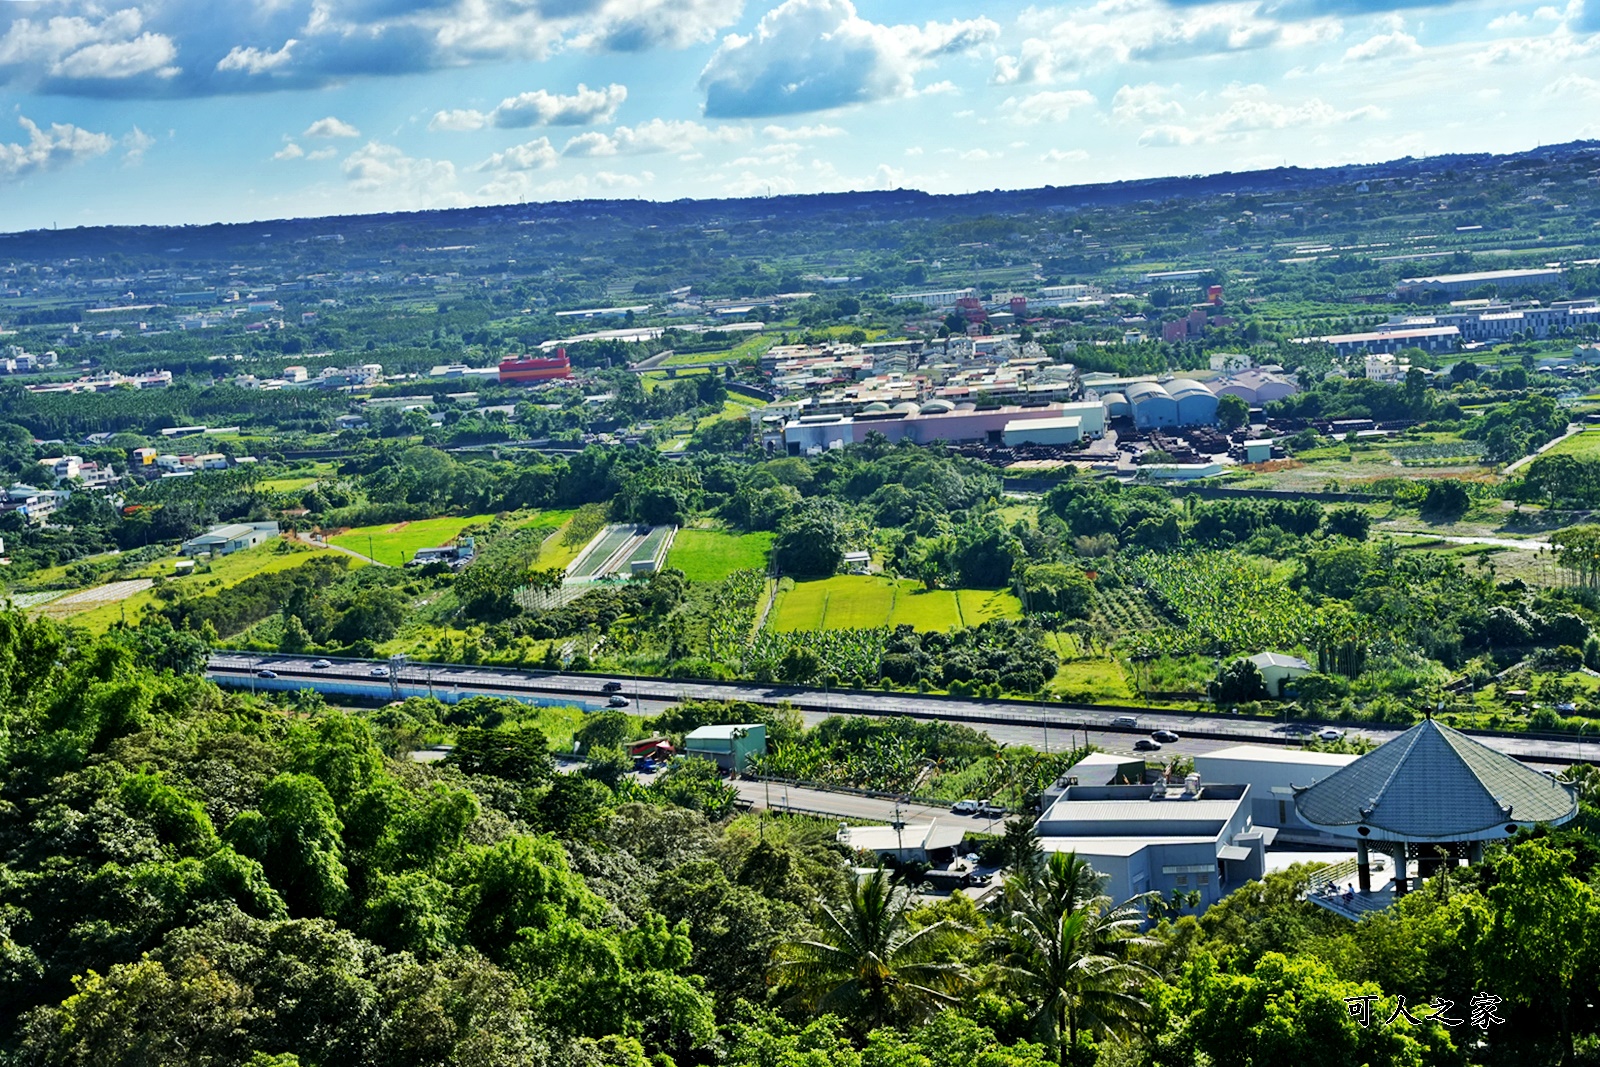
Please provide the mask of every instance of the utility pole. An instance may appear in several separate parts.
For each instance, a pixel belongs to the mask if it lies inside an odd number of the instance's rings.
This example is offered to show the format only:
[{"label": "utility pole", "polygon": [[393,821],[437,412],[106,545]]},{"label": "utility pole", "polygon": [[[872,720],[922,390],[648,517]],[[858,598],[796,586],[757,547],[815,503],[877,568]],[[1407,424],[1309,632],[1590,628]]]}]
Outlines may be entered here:
[{"label": "utility pole", "polygon": [[895,803],[894,818],[890,825],[895,831],[897,835],[897,860],[902,864],[904,863],[903,844],[903,836],[904,822],[902,818],[902,798],[897,797]]}]

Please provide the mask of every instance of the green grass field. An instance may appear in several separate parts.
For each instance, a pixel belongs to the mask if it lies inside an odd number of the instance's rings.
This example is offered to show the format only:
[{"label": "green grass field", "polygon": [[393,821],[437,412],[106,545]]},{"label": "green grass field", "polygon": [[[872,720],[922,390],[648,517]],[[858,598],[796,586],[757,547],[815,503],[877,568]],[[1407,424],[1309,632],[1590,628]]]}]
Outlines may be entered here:
[{"label": "green grass field", "polygon": [[492,521],[493,515],[480,515],[465,517],[442,517],[418,521],[353,528],[329,539],[331,544],[369,556],[381,563],[397,567],[410,560],[418,549],[443,545],[452,540],[467,526]]},{"label": "green grass field", "polygon": [[[172,579],[173,586],[195,595],[213,592],[236,585],[253,576],[281,571],[300,566],[317,554],[332,554],[323,550],[292,542],[290,552],[279,551],[280,541],[273,541],[261,546],[202,563],[208,570]],[[103,632],[113,623],[124,618],[132,624],[157,602],[151,590],[145,590],[119,601],[97,605],[67,616],[70,621],[95,633]],[[135,577],[172,577],[177,556],[155,561],[135,572]],[[349,561],[351,568],[366,565],[353,559]]]},{"label": "green grass field", "polygon": [[1543,455],[1567,455],[1585,459],[1592,459],[1600,457],[1600,429],[1589,429],[1565,439],[1547,451]]},{"label": "green grass field", "polygon": [[740,535],[711,530],[684,529],[679,531],[668,554],[667,566],[682,570],[690,581],[705,582],[719,581],[738,570],[749,569],[765,570],[769,551],[775,535],[769,531]]},{"label": "green grass field", "polygon": [[1021,603],[1009,592],[984,590],[924,590],[918,582],[876,576],[837,576],[827,579],[797,583],[793,589],[780,593],[767,624],[777,631],[860,628],[909,624],[920,630],[947,630],[962,626],[973,626],[992,618],[1021,616]]},{"label": "green grass field", "polygon": [[1132,700],[1135,696],[1121,667],[1113,660],[1101,658],[1068,661],[1061,664],[1055,677],[1047,687],[1052,691],[1075,701],[1105,701],[1124,702]]}]

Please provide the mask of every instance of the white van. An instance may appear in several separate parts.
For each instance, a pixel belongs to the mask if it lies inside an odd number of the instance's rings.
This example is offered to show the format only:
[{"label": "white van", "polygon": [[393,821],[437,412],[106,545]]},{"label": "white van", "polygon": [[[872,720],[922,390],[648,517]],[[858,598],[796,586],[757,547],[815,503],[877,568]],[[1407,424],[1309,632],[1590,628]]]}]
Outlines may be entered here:
[{"label": "white van", "polygon": [[1111,726],[1138,729],[1138,721],[1135,716],[1125,715],[1114,717],[1111,722]]}]

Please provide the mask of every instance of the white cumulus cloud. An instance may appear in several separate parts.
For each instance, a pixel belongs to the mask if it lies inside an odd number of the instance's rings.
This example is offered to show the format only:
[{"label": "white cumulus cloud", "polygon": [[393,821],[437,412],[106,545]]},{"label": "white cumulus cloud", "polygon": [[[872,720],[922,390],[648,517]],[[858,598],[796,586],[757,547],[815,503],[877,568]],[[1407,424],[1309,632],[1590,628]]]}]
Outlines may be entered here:
[{"label": "white cumulus cloud", "polygon": [[[1338,19],[1324,16],[1285,20],[1274,17],[1266,5],[1249,0],[1175,7],[1155,0],[1098,0],[1093,5],[1073,11],[1071,18],[1056,23],[1041,34],[1035,49],[1035,70],[1044,71],[1040,63],[1048,47],[1051,76],[1099,68],[1112,68],[1134,63],[1168,63],[1184,59],[1272,48],[1324,44],[1337,38],[1343,30]],[[1019,82],[1025,69],[1020,58],[1015,66]],[[996,69],[997,77],[1011,73],[1011,66]]]},{"label": "white cumulus cloud", "polygon": [[272,50],[247,46],[236,46],[218,61],[215,69],[220,72],[241,72],[251,75],[265,74],[284,68],[291,62],[293,50],[298,41],[290,37],[280,49]]},{"label": "white cumulus cloud", "polygon": [[1414,37],[1399,30],[1390,33],[1378,34],[1345,50],[1344,59],[1348,62],[1361,62],[1382,59],[1393,59],[1419,54],[1423,50]]},{"label": "white cumulus cloud", "polygon": [[0,0],[0,86],[59,94],[174,97],[245,93],[328,86],[356,78],[400,76],[442,69],[541,60],[573,46],[614,53],[678,48],[709,42],[739,18],[743,0],[258,0],[233,4],[209,0]]},{"label": "white cumulus cloud", "polygon": [[0,142],[0,182],[19,180],[33,174],[56,170],[105,154],[113,147],[113,139],[104,133],[90,131],[70,124],[53,124],[45,130],[26,117],[19,117],[18,122],[27,135],[27,141],[20,143]]},{"label": "white cumulus cloud", "polygon": [[492,155],[473,169],[495,171],[528,171],[544,169],[555,165],[559,155],[547,137],[540,137],[535,140],[514,146]]},{"label": "white cumulus cloud", "polygon": [[689,150],[700,143],[713,142],[727,143],[745,139],[750,134],[746,128],[730,126],[710,127],[687,120],[665,120],[657,118],[634,126],[618,126],[610,134],[592,131],[572,137],[561,150],[563,155],[579,157],[603,156]]},{"label": "white cumulus cloud", "polygon": [[465,131],[480,129],[488,124],[488,117],[483,112],[471,109],[453,109],[437,111],[428,124],[428,130]]},{"label": "white cumulus cloud", "polygon": [[450,161],[408,156],[396,146],[374,141],[352,152],[343,162],[342,170],[351,188],[395,209],[426,208],[463,205],[470,201],[458,191],[456,169]]},{"label": "white cumulus cloud", "polygon": [[429,122],[429,130],[475,130],[491,125],[501,128],[525,128],[539,126],[577,126],[611,122],[617,110],[627,98],[627,87],[614,83],[599,89],[591,89],[580,82],[574,94],[557,94],[541,89],[505,98],[493,109],[487,113],[472,109],[440,110]]},{"label": "white cumulus cloud", "polygon": [[1124,122],[1168,120],[1182,116],[1185,112],[1182,104],[1172,98],[1173,89],[1153,83],[1136,86],[1123,85],[1112,98],[1111,113],[1114,118]]},{"label": "white cumulus cloud", "polygon": [[1020,99],[1011,98],[1006,101],[1004,106],[1014,120],[1022,123],[1065,122],[1074,111],[1093,106],[1096,102],[1094,95],[1086,90],[1058,90],[1036,92]]},{"label": "white cumulus cloud", "polygon": [[143,161],[144,154],[155,144],[155,138],[135,125],[130,132],[122,137],[120,142],[124,152],[123,158],[126,163],[133,165],[137,165]]},{"label": "white cumulus cloud", "polygon": [[590,89],[580,82],[575,93],[570,95],[553,94],[541,89],[504,100],[489,114],[489,121],[495,126],[505,128],[521,128],[535,126],[587,125],[610,122],[620,106],[627,98],[626,86],[613,83],[601,89]]},{"label": "white cumulus cloud", "polygon": [[1196,142],[1200,137],[1195,131],[1186,127],[1171,125],[1163,125],[1146,129],[1141,135],[1138,141],[1139,147],[1151,147],[1158,148],[1187,146]]},{"label": "white cumulus cloud", "polygon": [[1239,132],[1293,128],[1325,127],[1344,123],[1384,117],[1383,109],[1370,105],[1343,111],[1317,97],[1295,104],[1277,102],[1265,87],[1257,85],[1230,88],[1225,94],[1233,100],[1224,111],[1203,121],[1205,128],[1221,132]]},{"label": "white cumulus cloud", "polygon": [[1022,43],[1017,56],[1003,55],[996,58],[991,79],[995,84],[1032,83],[1048,83],[1055,80],[1057,73],[1057,60],[1054,50],[1048,41],[1037,38],[1029,38]]},{"label": "white cumulus cloud", "polygon": [[800,141],[834,137],[842,135],[847,131],[839,127],[822,124],[787,127],[773,124],[762,127],[763,136],[777,140]]},{"label": "white cumulus cloud", "polygon": [[356,127],[333,116],[329,116],[312,123],[304,132],[302,136],[310,138],[355,138],[360,136],[360,132]]},{"label": "white cumulus cloud", "polygon": [[804,113],[911,95],[915,90],[915,76],[940,57],[972,51],[998,38],[999,25],[986,18],[894,26],[875,23],[859,16],[851,0],[787,0],[763,16],[750,35],[727,35],[702,72],[699,85],[705,93],[704,113],[713,117],[748,117]]}]

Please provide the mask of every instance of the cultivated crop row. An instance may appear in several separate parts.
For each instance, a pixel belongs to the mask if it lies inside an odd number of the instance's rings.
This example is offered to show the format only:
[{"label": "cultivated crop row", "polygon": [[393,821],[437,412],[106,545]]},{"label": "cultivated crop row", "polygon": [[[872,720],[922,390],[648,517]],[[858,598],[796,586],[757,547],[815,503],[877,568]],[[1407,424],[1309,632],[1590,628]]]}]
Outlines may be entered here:
[{"label": "cultivated crop row", "polygon": [[881,627],[868,629],[844,629],[807,632],[780,632],[764,629],[751,640],[745,651],[744,664],[746,672],[755,676],[777,677],[781,675],[780,664],[791,648],[804,647],[815,653],[820,661],[819,675],[831,675],[843,681],[876,681],[890,630]]},{"label": "cultivated crop row", "polygon": [[1181,623],[1178,628],[1139,634],[1138,638],[1146,651],[1162,653],[1254,652],[1295,646],[1304,636],[1310,613],[1305,601],[1286,585],[1273,579],[1240,553],[1224,551],[1204,551],[1179,554],[1145,554],[1132,561],[1131,568],[1138,582]]},{"label": "cultivated crop row", "polygon": [[766,580],[761,570],[738,570],[722,582],[708,621],[707,636],[710,658],[716,662],[737,663],[743,655],[754,624],[756,611],[765,591]]}]

